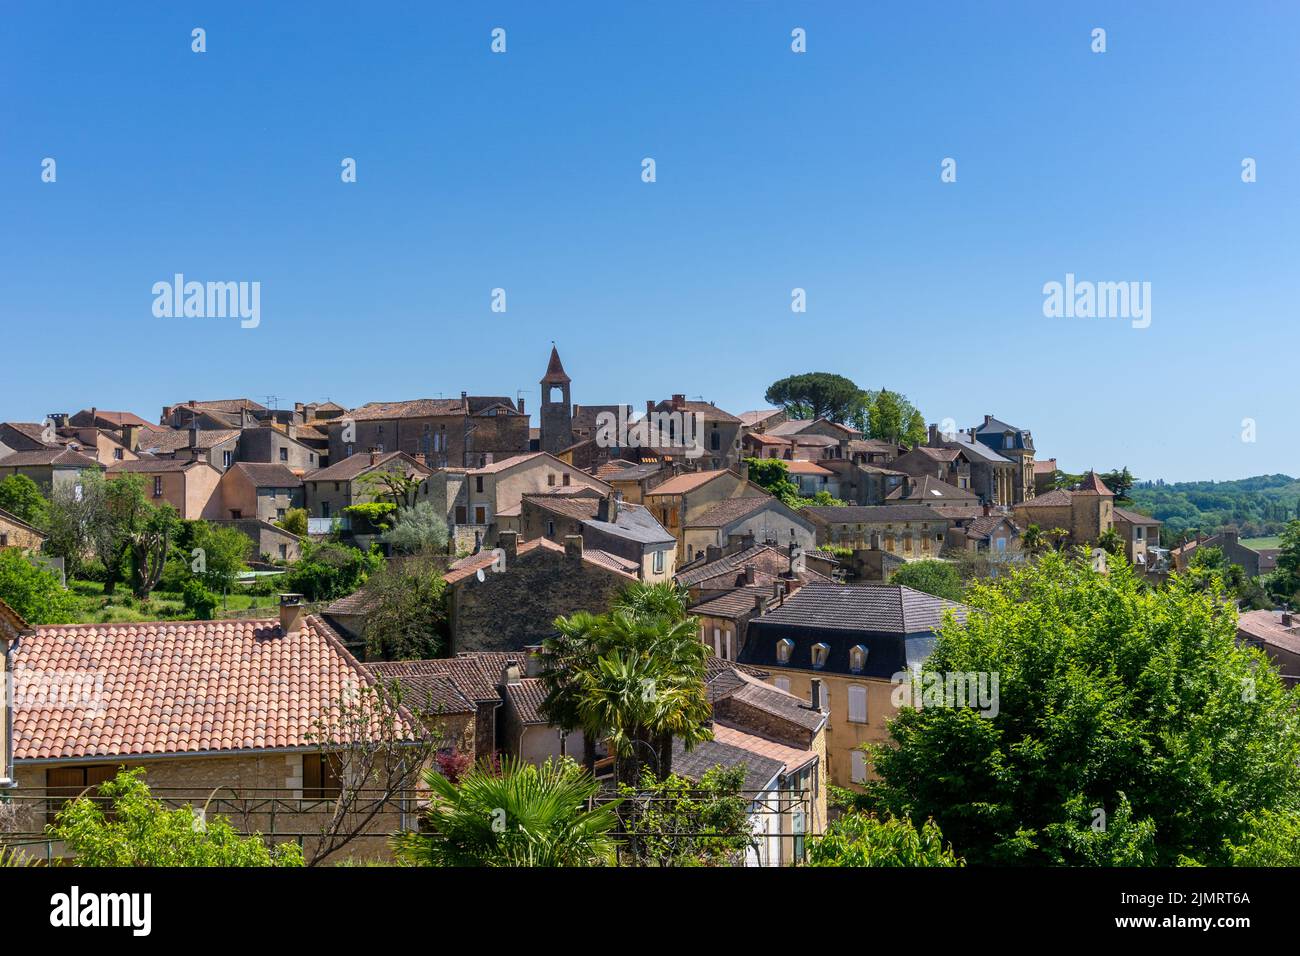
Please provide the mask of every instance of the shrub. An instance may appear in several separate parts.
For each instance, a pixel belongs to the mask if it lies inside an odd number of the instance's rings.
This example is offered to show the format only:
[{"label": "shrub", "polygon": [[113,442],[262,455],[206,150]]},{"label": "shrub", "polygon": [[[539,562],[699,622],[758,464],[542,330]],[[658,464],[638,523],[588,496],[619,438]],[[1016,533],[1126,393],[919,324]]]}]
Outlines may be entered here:
[{"label": "shrub", "polygon": [[218,597],[206,588],[202,581],[196,578],[192,578],[184,584],[182,591],[182,600],[185,610],[196,620],[212,620],[218,601]]}]

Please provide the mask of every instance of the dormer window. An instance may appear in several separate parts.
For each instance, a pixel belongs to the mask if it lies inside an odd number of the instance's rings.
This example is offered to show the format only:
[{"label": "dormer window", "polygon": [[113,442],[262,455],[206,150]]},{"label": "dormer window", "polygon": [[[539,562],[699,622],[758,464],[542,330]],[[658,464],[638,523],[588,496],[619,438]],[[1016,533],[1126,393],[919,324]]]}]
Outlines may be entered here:
[{"label": "dormer window", "polygon": [[812,662],[814,669],[823,669],[828,659],[830,647],[827,644],[818,642],[812,646]]},{"label": "dormer window", "polygon": [[850,661],[850,670],[854,673],[860,673],[865,669],[865,665],[868,657],[868,650],[865,645],[859,644],[851,648],[849,657]]},{"label": "dormer window", "polygon": [[778,663],[789,664],[794,647],[794,643],[791,639],[785,638],[777,641],[776,651]]}]

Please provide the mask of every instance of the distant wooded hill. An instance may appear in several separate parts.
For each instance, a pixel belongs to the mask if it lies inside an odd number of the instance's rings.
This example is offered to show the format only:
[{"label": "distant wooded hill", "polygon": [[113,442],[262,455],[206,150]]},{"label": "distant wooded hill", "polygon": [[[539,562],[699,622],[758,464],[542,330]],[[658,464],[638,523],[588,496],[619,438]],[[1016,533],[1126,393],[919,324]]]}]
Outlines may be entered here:
[{"label": "distant wooded hill", "polygon": [[1243,538],[1270,536],[1279,532],[1288,520],[1300,518],[1300,481],[1282,473],[1221,482],[1206,481],[1159,484],[1148,482],[1135,484],[1130,493],[1133,509],[1149,514],[1164,522],[1161,542],[1167,546],[1178,544],[1184,534],[1212,533],[1235,525]]}]

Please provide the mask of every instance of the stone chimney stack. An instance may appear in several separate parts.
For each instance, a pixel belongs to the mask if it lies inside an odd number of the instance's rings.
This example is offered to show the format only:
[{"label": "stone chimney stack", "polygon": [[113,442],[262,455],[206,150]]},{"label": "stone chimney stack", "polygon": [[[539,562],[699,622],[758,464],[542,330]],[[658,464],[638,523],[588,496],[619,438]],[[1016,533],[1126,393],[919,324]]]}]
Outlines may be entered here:
[{"label": "stone chimney stack", "polygon": [[375,447],[368,448],[370,459],[370,464],[373,466],[379,463],[380,454],[379,449]]},{"label": "stone chimney stack", "polygon": [[747,586],[753,585],[755,576],[755,567],[752,563],[748,563],[743,567],[744,584]]},{"label": "stone chimney stack", "polygon": [[516,685],[520,684],[522,677],[521,669],[517,660],[512,658],[507,660],[502,672],[499,683],[503,686]]},{"label": "stone chimney stack", "polygon": [[673,411],[680,411],[684,409],[686,401],[685,394],[673,394],[671,398],[671,403]]},{"label": "stone chimney stack", "polygon": [[597,520],[613,524],[616,523],[619,515],[621,494],[611,490],[598,505]]},{"label": "stone chimney stack", "polygon": [[820,712],[822,708],[822,681],[818,678],[812,678],[810,681],[810,701],[811,709]]},{"label": "stone chimney stack", "polygon": [[583,556],[584,545],[582,535],[565,535],[564,542],[565,554],[567,558],[574,560],[581,560]]},{"label": "stone chimney stack", "polygon": [[508,561],[512,561],[517,556],[518,532],[514,531],[502,531],[498,533],[497,540],[498,547],[506,554]]},{"label": "stone chimney stack", "polygon": [[542,670],[542,657],[541,659],[542,645],[526,645],[524,649],[526,655],[524,672],[526,676],[532,678],[539,677]]},{"label": "stone chimney stack", "polygon": [[932,447],[937,447],[939,444],[939,434],[937,424],[931,423],[928,427],[928,445]]},{"label": "stone chimney stack", "polygon": [[197,449],[198,445],[198,436],[199,428],[192,418],[189,430],[189,447],[192,449]]},{"label": "stone chimney stack", "polygon": [[279,613],[281,634],[286,636],[298,633],[301,629],[302,620],[305,615],[302,594],[285,593],[279,595]]}]

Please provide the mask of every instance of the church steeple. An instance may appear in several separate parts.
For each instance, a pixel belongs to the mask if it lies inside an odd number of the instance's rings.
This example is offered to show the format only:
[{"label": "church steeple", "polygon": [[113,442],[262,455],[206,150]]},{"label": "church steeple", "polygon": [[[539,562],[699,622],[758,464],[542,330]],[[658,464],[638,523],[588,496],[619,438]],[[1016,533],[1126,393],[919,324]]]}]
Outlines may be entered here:
[{"label": "church steeple", "polygon": [[547,370],[540,382],[542,392],[540,410],[540,447],[542,451],[556,454],[573,444],[572,419],[572,408],[570,402],[570,390],[571,380],[564,370],[558,351],[553,343]]}]

